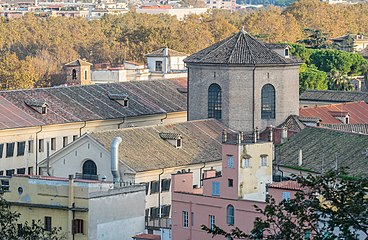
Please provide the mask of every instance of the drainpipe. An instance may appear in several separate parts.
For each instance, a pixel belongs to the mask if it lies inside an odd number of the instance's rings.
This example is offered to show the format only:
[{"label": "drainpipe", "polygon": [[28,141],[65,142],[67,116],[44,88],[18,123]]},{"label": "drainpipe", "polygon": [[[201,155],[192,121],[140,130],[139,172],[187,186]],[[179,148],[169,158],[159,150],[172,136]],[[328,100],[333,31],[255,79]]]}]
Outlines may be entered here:
[{"label": "drainpipe", "polygon": [[79,137],[81,137],[82,133],[82,129],[86,127],[86,121],[84,121],[84,125],[79,129]]},{"label": "drainpipe", "polygon": [[161,172],[159,175],[158,182],[159,180],[159,191],[158,198],[159,214],[159,222],[161,226],[161,176],[164,172],[164,170],[162,167]]},{"label": "drainpipe", "polygon": [[163,123],[163,121],[167,119],[168,115],[167,111],[165,114],[165,117],[160,120],[161,122],[162,125]]},{"label": "drainpipe", "polygon": [[50,176],[51,176],[49,169],[50,161],[50,156],[49,158],[50,152],[49,154],[50,150],[50,143],[48,140],[47,145],[47,175]]},{"label": "drainpipe", "polygon": [[123,116],[123,121],[118,124],[118,129],[120,129],[120,126],[125,123],[126,118],[124,117]]},{"label": "drainpipe", "polygon": [[111,163],[111,170],[113,177],[113,182],[114,186],[116,186],[120,184],[121,180],[120,178],[119,167],[118,152],[120,143],[122,142],[122,138],[120,137],[115,137],[112,142],[110,151]]},{"label": "drainpipe", "polygon": [[199,177],[200,181],[200,188],[203,184],[202,177],[202,170],[205,168],[206,162],[203,162],[203,165],[200,169],[200,179]]},{"label": "drainpipe", "polygon": [[256,67],[254,63],[253,74],[253,85],[252,89],[253,93],[252,104],[252,110],[253,114],[252,129],[255,129],[255,73]]},{"label": "drainpipe", "polygon": [[36,150],[35,148],[36,153],[35,158],[35,165],[36,169],[35,170],[35,174],[38,175],[38,157],[39,147],[38,138],[38,134],[43,130],[42,126],[40,126],[40,130],[36,132],[36,138],[35,136],[36,145],[35,143],[36,147]]},{"label": "drainpipe", "polygon": [[74,239],[73,228],[72,224],[73,222],[73,218],[74,212],[73,214],[74,202],[75,202],[74,197],[74,177],[73,175],[69,175],[69,184],[68,205],[68,209],[69,207],[68,214],[68,225],[67,223],[68,229],[68,235],[69,235],[68,239]]}]

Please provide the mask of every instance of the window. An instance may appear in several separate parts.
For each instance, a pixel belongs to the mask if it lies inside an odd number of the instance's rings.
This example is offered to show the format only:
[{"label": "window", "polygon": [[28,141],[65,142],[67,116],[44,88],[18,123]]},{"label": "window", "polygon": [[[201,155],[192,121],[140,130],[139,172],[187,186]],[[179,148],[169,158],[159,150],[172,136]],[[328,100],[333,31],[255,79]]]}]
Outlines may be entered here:
[{"label": "window", "polygon": [[38,150],[39,152],[43,152],[44,150],[44,139],[39,139],[38,144]]},{"label": "window", "polygon": [[84,72],[84,79],[87,80],[88,76],[88,71],[86,69]]},{"label": "window", "polygon": [[288,201],[290,198],[290,192],[283,192],[282,195],[283,200]]},{"label": "window", "polygon": [[29,153],[33,153],[33,140],[29,140],[28,143],[28,151]]},{"label": "window", "polygon": [[176,147],[179,148],[182,146],[182,139],[177,139],[176,142]]},{"label": "window", "polygon": [[25,174],[25,168],[20,168],[18,169],[17,170],[17,174]]},{"label": "window", "polygon": [[150,183],[148,182],[145,183],[146,189],[146,195],[148,195],[149,189],[149,187]]},{"label": "window", "polygon": [[56,150],[56,138],[51,138],[51,150]]},{"label": "window", "polygon": [[234,224],[234,206],[232,205],[228,205],[227,208],[227,224],[233,226]]},{"label": "window", "polygon": [[0,172],[0,176],[3,176],[4,172],[2,169]]},{"label": "window", "polygon": [[228,155],[227,158],[227,167],[230,168],[234,168],[234,157],[232,155]]},{"label": "window", "polygon": [[82,174],[93,175],[97,175],[97,167],[95,163],[91,160],[88,160],[83,163],[82,172]]},{"label": "window", "polygon": [[261,165],[262,167],[267,166],[267,162],[268,156],[266,155],[262,155],[260,156],[261,160]]},{"label": "window", "polygon": [[289,55],[289,50],[290,49],[286,48],[284,54],[285,52],[285,57],[288,57]]},{"label": "window", "polygon": [[191,226],[194,226],[194,212],[191,212]]},{"label": "window", "polygon": [[0,185],[1,189],[0,190],[4,192],[5,191],[9,191],[9,180],[7,179],[2,179],[1,182],[1,187]]},{"label": "window", "polygon": [[162,61],[156,61],[155,64],[155,71],[162,71]]},{"label": "window", "polygon": [[220,182],[212,182],[212,195],[215,196],[220,196]]},{"label": "window", "polygon": [[75,141],[78,137],[78,135],[73,135],[73,141]]},{"label": "window", "polygon": [[73,69],[72,72],[72,80],[76,80],[77,78],[77,73],[76,69]]},{"label": "window", "polygon": [[12,143],[7,143],[6,146],[6,157],[13,157],[14,153],[14,148],[15,144],[14,142]]},{"label": "window", "polygon": [[214,118],[218,120],[221,120],[222,116],[222,104],[221,87],[217,84],[211,84],[208,90],[208,118]]},{"label": "window", "polygon": [[41,114],[47,114],[47,106],[42,106],[41,109]]},{"label": "window", "polygon": [[161,182],[161,190],[162,192],[167,191],[169,191],[170,187],[171,179],[162,179]]},{"label": "window", "polygon": [[209,226],[210,224],[210,229],[213,230],[215,225],[215,216],[213,215],[209,215],[209,224],[210,222]]},{"label": "window", "polygon": [[155,207],[154,207],[150,209],[150,213],[151,219],[155,219],[159,218],[159,208]]},{"label": "window", "polygon": [[171,205],[163,205],[161,208],[161,216],[162,218],[166,218],[169,217],[170,213]]},{"label": "window", "polygon": [[65,147],[68,143],[68,138],[69,137],[65,136],[63,138],[63,147]]},{"label": "window", "polygon": [[78,234],[78,233],[82,234],[84,233],[83,230],[83,220],[81,219],[73,219],[72,222],[72,233],[74,234]]},{"label": "window", "polygon": [[248,158],[243,158],[242,161],[242,168],[249,168],[250,166],[250,159]]},{"label": "window", "polygon": [[183,228],[188,228],[189,224],[188,216],[188,212],[186,211],[184,211],[182,212],[183,216]]},{"label": "window", "polygon": [[0,158],[4,157],[3,156],[3,152],[4,144],[0,144]]},{"label": "window", "polygon": [[157,181],[151,181],[151,194],[156,193],[160,192],[159,191],[159,186],[160,188],[159,184],[161,184]]},{"label": "window", "polygon": [[233,187],[233,179],[228,179],[228,187]]},{"label": "window", "polygon": [[17,224],[17,234],[19,238],[20,239],[22,238],[20,238],[22,235],[22,224]]},{"label": "window", "polygon": [[28,167],[28,173],[29,175],[33,175],[33,167]]},{"label": "window", "polygon": [[47,216],[45,216],[44,221],[44,230],[47,231],[51,231],[52,229],[52,218]]},{"label": "window", "polygon": [[274,87],[270,84],[267,84],[263,86],[261,93],[261,118],[264,119],[275,119],[275,91]]}]

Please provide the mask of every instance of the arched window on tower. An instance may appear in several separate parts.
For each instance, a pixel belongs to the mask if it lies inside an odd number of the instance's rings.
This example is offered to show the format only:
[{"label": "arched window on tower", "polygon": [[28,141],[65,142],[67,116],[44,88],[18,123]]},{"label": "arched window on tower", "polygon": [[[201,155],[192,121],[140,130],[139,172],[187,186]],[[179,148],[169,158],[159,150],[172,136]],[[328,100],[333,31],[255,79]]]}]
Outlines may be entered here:
[{"label": "arched window on tower", "polygon": [[235,221],[234,214],[234,206],[232,205],[228,205],[227,208],[227,224],[233,226],[234,224],[234,219]]},{"label": "arched window on tower", "polygon": [[275,119],[275,89],[271,84],[267,84],[263,86],[261,92],[261,118],[264,119]]},{"label": "arched window on tower", "polygon": [[83,175],[97,175],[97,167],[95,163],[91,160],[88,160],[83,163],[82,172]]},{"label": "arched window on tower", "polygon": [[218,120],[221,120],[222,116],[222,104],[221,87],[217,84],[211,84],[208,90],[208,118],[214,118]]},{"label": "arched window on tower", "polygon": [[76,80],[77,78],[77,73],[76,69],[73,69],[72,72],[72,80]]}]

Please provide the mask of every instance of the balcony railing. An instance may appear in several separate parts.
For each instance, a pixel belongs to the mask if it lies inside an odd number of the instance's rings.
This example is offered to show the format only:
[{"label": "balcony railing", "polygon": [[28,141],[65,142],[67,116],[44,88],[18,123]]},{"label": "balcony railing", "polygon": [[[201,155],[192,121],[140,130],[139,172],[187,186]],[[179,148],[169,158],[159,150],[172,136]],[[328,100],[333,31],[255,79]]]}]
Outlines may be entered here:
[{"label": "balcony railing", "polygon": [[147,229],[153,229],[158,230],[162,228],[167,228],[171,229],[171,218],[155,218],[147,217],[146,215],[145,220],[145,224]]}]

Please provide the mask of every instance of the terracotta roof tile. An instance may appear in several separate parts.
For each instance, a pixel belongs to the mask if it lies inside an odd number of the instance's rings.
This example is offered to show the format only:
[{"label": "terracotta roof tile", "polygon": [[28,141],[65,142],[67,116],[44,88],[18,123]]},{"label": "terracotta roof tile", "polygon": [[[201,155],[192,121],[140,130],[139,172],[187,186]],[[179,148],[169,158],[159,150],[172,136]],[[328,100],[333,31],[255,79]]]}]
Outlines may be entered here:
[{"label": "terracotta roof tile", "polygon": [[272,184],[268,185],[268,187],[275,188],[285,189],[294,190],[301,190],[303,189],[298,182],[294,181],[283,181],[279,182],[273,182]]}]

